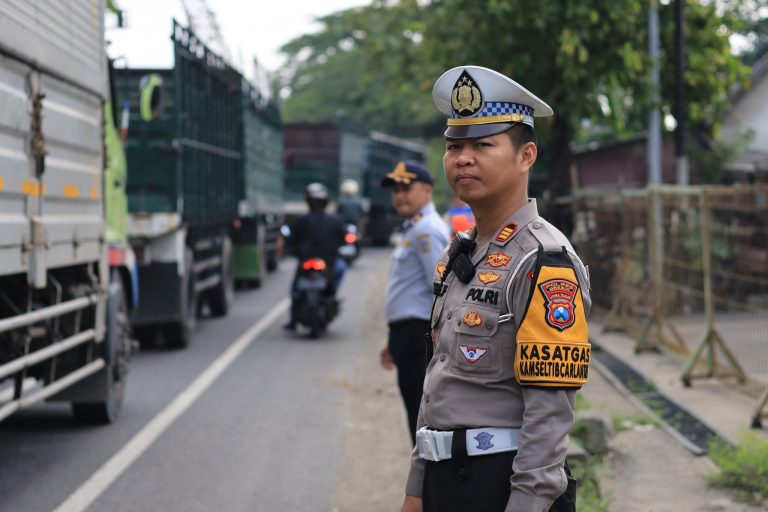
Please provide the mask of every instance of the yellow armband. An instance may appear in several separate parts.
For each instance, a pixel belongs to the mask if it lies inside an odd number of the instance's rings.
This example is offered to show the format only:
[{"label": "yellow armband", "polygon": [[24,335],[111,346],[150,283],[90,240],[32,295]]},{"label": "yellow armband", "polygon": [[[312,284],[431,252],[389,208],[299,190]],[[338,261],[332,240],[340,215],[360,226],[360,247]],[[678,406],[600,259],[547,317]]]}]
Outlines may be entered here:
[{"label": "yellow armband", "polygon": [[515,375],[519,384],[524,385],[565,388],[579,388],[587,382],[591,346],[588,340],[588,330],[581,291],[574,269],[566,255],[553,256],[548,254],[542,258],[534,275],[534,283],[527,308],[517,332],[517,343],[515,359]]}]

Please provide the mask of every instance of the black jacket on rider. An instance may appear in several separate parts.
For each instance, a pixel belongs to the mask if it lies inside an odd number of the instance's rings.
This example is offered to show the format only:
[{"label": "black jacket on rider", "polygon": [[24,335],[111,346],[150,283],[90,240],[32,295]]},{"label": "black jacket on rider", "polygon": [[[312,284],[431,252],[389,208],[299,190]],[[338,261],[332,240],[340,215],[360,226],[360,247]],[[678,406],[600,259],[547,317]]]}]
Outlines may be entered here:
[{"label": "black jacket on rider", "polygon": [[297,220],[292,230],[291,243],[293,251],[300,262],[310,258],[320,258],[325,261],[329,269],[333,268],[338,255],[339,247],[344,244],[345,228],[341,218],[337,215],[327,213],[322,209],[314,209]]}]

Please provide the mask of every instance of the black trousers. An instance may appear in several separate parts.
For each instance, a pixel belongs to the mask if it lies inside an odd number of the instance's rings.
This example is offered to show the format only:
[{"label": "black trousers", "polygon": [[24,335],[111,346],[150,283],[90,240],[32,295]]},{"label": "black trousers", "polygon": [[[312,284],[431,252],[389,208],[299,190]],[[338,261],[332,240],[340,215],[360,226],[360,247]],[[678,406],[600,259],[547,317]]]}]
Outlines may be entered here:
[{"label": "black trousers", "polygon": [[[503,512],[510,496],[510,478],[513,474],[512,465],[516,452],[504,452],[496,454],[470,457],[466,455],[466,437],[454,434],[452,452],[458,456],[448,460],[437,462],[426,461],[423,494],[424,512]],[[576,499],[576,482],[566,464],[566,473],[568,477],[568,487],[564,494],[557,499],[549,510],[553,512],[574,512]]]},{"label": "black trousers", "polygon": [[423,383],[425,375],[425,363],[426,353],[424,335],[430,328],[430,320],[412,319],[389,323],[388,351],[397,368],[398,384],[406,410],[412,443],[415,444],[415,433],[418,413],[423,390]]}]

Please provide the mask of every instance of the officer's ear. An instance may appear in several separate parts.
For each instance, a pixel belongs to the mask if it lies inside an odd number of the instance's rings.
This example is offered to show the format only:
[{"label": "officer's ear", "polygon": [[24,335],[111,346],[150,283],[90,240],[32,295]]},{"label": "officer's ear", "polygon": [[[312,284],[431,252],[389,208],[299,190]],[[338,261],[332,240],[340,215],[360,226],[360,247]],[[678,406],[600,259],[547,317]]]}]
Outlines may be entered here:
[{"label": "officer's ear", "polygon": [[522,144],[518,150],[516,157],[517,158],[521,173],[527,173],[533,166],[537,158],[537,145],[533,142],[527,142]]}]

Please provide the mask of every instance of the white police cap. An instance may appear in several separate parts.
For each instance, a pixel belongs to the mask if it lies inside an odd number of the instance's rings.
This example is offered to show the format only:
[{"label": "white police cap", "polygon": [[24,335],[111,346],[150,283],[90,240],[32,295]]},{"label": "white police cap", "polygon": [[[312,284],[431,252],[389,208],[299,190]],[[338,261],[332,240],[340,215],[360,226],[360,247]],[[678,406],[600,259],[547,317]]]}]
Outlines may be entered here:
[{"label": "white police cap", "polygon": [[446,137],[455,139],[484,137],[505,131],[517,123],[524,123],[534,128],[534,117],[542,117],[554,115],[552,109],[544,102],[515,81],[491,69],[478,66],[459,66],[444,73],[435,83],[432,94],[434,103],[439,110],[448,116]]}]

